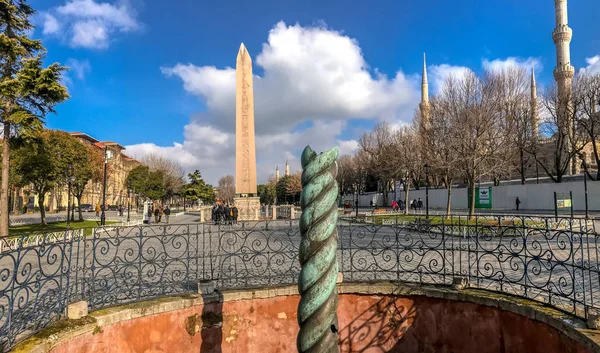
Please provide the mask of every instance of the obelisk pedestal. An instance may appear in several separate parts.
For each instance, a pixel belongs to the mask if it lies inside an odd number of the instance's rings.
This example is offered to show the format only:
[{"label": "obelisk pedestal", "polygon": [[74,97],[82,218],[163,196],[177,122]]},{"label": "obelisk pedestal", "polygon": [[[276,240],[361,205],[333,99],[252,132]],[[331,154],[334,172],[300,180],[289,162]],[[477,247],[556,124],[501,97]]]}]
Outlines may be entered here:
[{"label": "obelisk pedestal", "polygon": [[256,170],[256,159],[254,117],[253,83],[252,68],[252,61],[248,52],[242,42],[236,60],[236,186],[236,195],[234,202],[239,211],[239,215],[238,219],[242,221],[251,220],[258,220],[260,215],[260,199],[257,195]]}]

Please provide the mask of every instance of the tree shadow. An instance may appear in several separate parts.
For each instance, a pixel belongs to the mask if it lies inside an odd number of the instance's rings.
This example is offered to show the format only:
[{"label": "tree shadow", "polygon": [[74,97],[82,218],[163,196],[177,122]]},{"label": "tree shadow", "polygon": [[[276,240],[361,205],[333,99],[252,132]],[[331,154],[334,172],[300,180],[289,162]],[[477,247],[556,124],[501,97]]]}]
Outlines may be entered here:
[{"label": "tree shadow", "polygon": [[222,353],[222,347],[221,347],[223,336],[222,328],[223,322],[223,294],[216,289],[213,293],[207,294],[202,294],[204,302],[201,317],[201,325],[200,332],[201,340],[200,353]]},{"label": "tree shadow", "polygon": [[412,325],[418,315],[417,310],[413,304],[406,304],[412,302],[404,297],[396,297],[392,295],[383,297],[365,311],[356,317],[345,327],[339,330],[340,340],[339,344],[341,352],[348,353],[373,353],[377,352],[386,353],[400,353],[400,342],[405,335],[412,329]]}]

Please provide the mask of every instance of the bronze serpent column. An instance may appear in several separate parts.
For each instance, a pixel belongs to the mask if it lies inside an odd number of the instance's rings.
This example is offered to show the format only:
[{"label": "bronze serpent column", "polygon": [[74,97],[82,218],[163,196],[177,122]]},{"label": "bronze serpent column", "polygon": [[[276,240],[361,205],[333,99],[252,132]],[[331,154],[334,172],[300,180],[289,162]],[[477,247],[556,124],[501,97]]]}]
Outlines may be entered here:
[{"label": "bronze serpent column", "polygon": [[300,328],[297,340],[298,353],[306,353],[339,352],[338,343],[336,310],[338,302],[336,283],[338,272],[337,252],[338,246],[337,221],[338,217],[337,207],[338,193],[338,186],[336,182],[338,149],[334,148],[318,155],[307,145],[302,154],[301,161],[303,170],[302,175],[302,181],[300,231],[302,237],[299,250],[299,256],[301,267],[298,286],[301,297],[298,309],[298,321]]}]

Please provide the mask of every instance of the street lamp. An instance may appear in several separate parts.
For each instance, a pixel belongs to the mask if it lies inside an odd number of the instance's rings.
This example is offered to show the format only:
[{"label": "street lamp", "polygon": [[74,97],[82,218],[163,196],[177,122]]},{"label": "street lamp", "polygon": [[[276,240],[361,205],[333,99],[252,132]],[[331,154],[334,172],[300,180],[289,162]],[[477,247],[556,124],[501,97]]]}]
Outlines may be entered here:
[{"label": "street lamp", "polygon": [[425,167],[426,181],[426,219],[430,218],[429,217],[429,206],[428,202],[429,198],[429,172],[430,166],[427,164],[425,164],[424,169]]},{"label": "street lamp", "polygon": [[127,182],[127,204],[128,202],[127,209],[127,221],[129,224],[130,220],[130,211],[131,201],[130,197],[131,191],[131,183],[129,179]]},{"label": "street lamp", "polygon": [[105,213],[106,209],[106,194],[107,172],[107,167],[108,161],[112,156],[111,151],[108,150],[108,146],[105,146],[104,157],[104,164],[103,185],[102,206],[101,221],[101,225],[104,226],[105,224],[106,217]]},{"label": "street lamp", "polygon": [[584,182],[585,202],[585,218],[587,219],[589,218],[588,199],[587,179],[587,165],[585,160],[582,161],[583,174]]},{"label": "street lamp", "polygon": [[73,166],[69,165],[67,169],[68,169],[67,175],[68,175],[67,181],[68,185],[67,206],[67,221],[66,225],[69,229],[71,220],[70,216],[71,212],[71,189],[72,183],[75,179],[73,176]]}]

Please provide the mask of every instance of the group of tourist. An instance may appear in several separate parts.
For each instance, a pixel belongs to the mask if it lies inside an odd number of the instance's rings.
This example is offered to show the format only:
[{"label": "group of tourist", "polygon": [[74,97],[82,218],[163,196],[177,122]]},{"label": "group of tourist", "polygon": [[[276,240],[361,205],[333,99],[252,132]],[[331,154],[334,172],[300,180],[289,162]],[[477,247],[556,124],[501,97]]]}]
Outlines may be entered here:
[{"label": "group of tourist", "polygon": [[214,224],[237,224],[239,212],[237,207],[235,205],[231,206],[227,204],[226,205],[222,204],[215,204],[212,209],[211,214],[212,218],[211,218]]},{"label": "group of tourist", "polygon": [[148,222],[149,224],[153,214],[154,216],[155,223],[160,223],[162,222],[162,218],[164,215],[165,221],[168,225],[171,211],[169,205],[165,205],[167,206],[149,207],[148,210]]},{"label": "group of tourist", "polygon": [[[422,209],[423,205],[423,201],[419,197],[418,200],[414,199],[410,201],[410,209],[415,211],[419,211]],[[405,209],[405,202],[402,200],[393,200],[391,204],[392,209],[395,211],[401,211]]]}]

